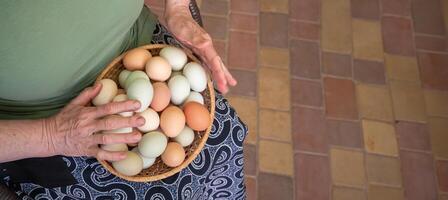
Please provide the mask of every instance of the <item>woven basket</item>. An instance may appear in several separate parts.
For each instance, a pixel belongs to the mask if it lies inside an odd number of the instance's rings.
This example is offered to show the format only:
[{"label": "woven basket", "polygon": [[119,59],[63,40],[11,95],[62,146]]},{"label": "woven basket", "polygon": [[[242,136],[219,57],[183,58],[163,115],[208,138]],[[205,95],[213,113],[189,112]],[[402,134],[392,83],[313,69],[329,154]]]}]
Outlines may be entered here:
[{"label": "woven basket", "polygon": [[[105,168],[113,174],[128,181],[139,182],[146,182],[160,180],[171,176],[179,172],[193,161],[203,148],[208,137],[213,123],[215,107],[215,96],[212,82],[208,79],[208,86],[206,90],[201,93],[204,98],[204,104],[210,112],[211,125],[204,131],[195,131],[195,137],[192,144],[184,148],[186,153],[186,157],[184,161],[180,166],[173,168],[166,166],[159,157],[158,157],[153,165],[149,168],[144,170],[137,175],[133,176],[126,176],[121,174],[114,169],[109,162],[102,160],[98,160]],[[97,78],[95,82],[99,82],[101,79],[108,78],[118,82],[118,77],[120,72],[125,69],[122,63],[125,52],[110,63]],[[169,45],[154,44],[152,45],[147,45],[139,47],[140,48],[147,49],[153,56],[157,56],[162,48]],[[188,62],[194,61],[200,63],[198,59],[190,52],[184,50],[188,58]]]}]

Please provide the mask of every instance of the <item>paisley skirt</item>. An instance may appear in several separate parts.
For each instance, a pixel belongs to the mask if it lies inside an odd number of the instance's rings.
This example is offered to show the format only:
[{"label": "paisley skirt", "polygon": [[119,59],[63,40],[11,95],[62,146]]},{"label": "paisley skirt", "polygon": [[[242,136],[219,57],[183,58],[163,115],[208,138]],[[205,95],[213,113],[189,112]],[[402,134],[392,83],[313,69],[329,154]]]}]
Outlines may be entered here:
[{"label": "paisley skirt", "polygon": [[[216,100],[215,117],[210,135],[202,151],[191,164],[180,172],[168,178],[159,181],[144,183],[130,182],[115,176],[107,171],[95,158],[85,157],[62,157],[78,184],[61,187],[48,188],[32,183],[24,183],[9,185],[21,199],[59,199],[63,200],[80,199],[95,199],[99,200],[114,199],[148,199],[152,200],[177,199],[190,199],[194,200],[207,199],[245,199],[244,171],[243,142],[248,132],[247,127],[241,120],[225,98],[216,90]],[[164,27],[158,24],[153,37],[153,43],[166,43],[174,45],[178,45],[177,41],[168,32]],[[1,177],[7,184],[9,177]]]}]

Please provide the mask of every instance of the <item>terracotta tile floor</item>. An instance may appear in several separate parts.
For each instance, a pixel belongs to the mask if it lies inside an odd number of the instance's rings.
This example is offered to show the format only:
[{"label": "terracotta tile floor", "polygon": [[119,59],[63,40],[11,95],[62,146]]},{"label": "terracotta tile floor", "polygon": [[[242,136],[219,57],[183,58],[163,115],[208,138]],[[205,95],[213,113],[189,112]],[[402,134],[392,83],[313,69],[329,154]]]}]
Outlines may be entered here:
[{"label": "terracotta tile floor", "polygon": [[[448,199],[448,0],[207,0],[199,1],[206,30],[211,34],[221,55],[240,83],[227,97],[251,130],[245,144],[246,182],[249,199],[273,199],[324,200],[328,199],[417,200]],[[147,0],[157,14],[163,11],[163,0]]]}]

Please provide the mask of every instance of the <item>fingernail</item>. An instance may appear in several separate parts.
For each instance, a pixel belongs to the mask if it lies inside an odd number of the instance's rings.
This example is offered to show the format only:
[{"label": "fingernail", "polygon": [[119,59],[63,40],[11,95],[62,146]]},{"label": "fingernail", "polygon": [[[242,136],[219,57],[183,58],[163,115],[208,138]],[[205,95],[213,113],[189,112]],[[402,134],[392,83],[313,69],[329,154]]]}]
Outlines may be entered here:
[{"label": "fingernail", "polygon": [[146,118],[144,118],[140,116],[140,117],[137,118],[137,123],[140,125],[144,125],[146,120],[144,119]]},{"label": "fingernail", "polygon": [[133,105],[134,109],[136,109],[140,108],[140,102],[138,101],[134,101]]},{"label": "fingernail", "polygon": [[119,159],[125,159],[127,157],[127,153],[122,153],[119,155]]},{"label": "fingernail", "polygon": [[102,84],[101,83],[97,83],[94,85],[94,89],[98,88],[99,86],[100,88]]},{"label": "fingernail", "polygon": [[141,134],[137,133],[135,134],[131,137],[133,142],[134,140],[136,142],[140,140],[141,138]]}]

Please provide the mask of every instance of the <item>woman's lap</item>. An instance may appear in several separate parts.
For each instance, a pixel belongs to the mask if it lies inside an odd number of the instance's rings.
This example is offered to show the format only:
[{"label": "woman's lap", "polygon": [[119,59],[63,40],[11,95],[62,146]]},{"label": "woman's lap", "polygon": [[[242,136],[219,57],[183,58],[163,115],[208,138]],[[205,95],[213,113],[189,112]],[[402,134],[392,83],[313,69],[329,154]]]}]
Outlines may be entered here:
[{"label": "woman's lap", "polygon": [[[111,174],[100,165],[95,158],[79,157],[63,157],[78,184],[63,187],[51,188],[46,188],[30,183],[23,183],[15,187],[16,193],[24,199],[31,198],[38,199],[152,199],[245,199],[245,193],[243,163],[243,141],[247,133],[247,128],[241,121],[235,111],[220,94],[216,92],[216,99],[215,118],[213,122],[212,130],[206,144],[201,152],[191,164],[180,172],[164,180],[146,183],[129,182]],[[164,27],[158,24],[154,32],[153,43],[165,43],[178,45],[175,39],[168,33]]]},{"label": "woman's lap", "polygon": [[37,199],[117,199],[238,199],[245,199],[245,193],[243,163],[243,141],[247,133],[247,128],[241,121],[225,99],[220,94],[216,94],[216,110],[212,130],[204,148],[194,161],[186,168],[179,173],[160,181],[145,183],[130,182],[117,177],[111,174],[100,165],[95,158],[79,157],[65,157],[64,159],[73,175],[78,182],[78,184],[63,187],[51,188],[46,188],[30,183],[24,183],[20,184],[20,190],[16,192],[26,200],[28,196]]}]

